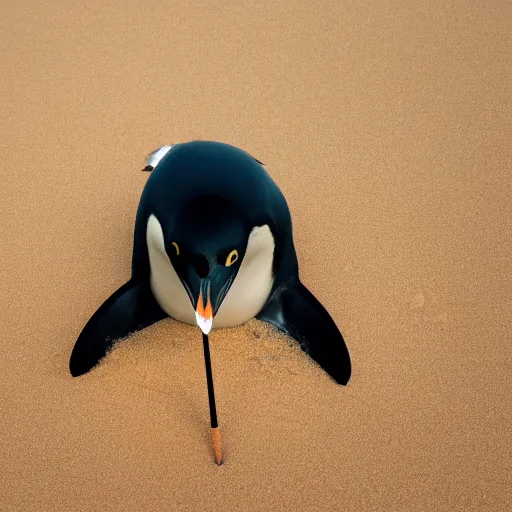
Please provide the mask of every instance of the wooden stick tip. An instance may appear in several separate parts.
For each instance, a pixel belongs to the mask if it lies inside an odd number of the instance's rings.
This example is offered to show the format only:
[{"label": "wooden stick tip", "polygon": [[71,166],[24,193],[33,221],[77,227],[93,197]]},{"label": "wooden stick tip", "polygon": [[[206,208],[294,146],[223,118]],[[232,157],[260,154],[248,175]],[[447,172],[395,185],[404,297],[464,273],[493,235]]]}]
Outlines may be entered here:
[{"label": "wooden stick tip", "polygon": [[216,464],[219,466],[223,464],[222,452],[220,431],[219,427],[211,428],[212,436],[213,446]]}]

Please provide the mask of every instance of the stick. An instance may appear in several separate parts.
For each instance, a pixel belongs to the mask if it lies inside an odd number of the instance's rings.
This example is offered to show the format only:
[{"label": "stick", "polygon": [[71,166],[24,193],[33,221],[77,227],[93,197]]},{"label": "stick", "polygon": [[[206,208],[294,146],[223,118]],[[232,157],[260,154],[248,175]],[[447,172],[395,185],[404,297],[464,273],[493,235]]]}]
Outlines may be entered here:
[{"label": "stick", "polygon": [[220,430],[218,425],[215,401],[213,381],[210,356],[208,336],[203,333],[203,344],[205,364],[208,392],[211,425],[211,429],[215,461],[217,465],[221,465],[223,463],[222,456],[221,441]]}]

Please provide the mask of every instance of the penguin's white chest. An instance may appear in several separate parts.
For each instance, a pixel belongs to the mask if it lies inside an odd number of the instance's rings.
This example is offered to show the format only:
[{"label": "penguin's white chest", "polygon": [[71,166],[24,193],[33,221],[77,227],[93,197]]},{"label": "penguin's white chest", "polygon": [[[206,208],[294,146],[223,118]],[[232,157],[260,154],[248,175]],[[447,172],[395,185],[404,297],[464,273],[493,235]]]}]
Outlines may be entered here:
[{"label": "penguin's white chest", "polygon": [[[269,227],[266,225],[253,228],[248,241],[246,252],[238,273],[234,281],[213,321],[213,328],[228,327],[239,325],[253,318],[261,311],[269,296],[273,284],[272,267],[275,242]],[[148,220],[146,236],[149,256],[151,276],[151,287],[156,300],[165,312],[175,319],[192,325],[196,324],[195,312],[188,296],[165,250],[163,231],[157,218],[152,214]]]}]

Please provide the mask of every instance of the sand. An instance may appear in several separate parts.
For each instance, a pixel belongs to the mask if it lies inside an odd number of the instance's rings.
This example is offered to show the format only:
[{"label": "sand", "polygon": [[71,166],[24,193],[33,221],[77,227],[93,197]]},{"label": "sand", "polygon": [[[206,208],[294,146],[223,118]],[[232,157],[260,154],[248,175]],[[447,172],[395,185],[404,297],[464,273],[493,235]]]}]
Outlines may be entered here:
[{"label": "sand", "polygon": [[[511,428],[512,420],[511,308],[512,149],[511,2],[327,2],[172,2],[132,0],[118,3],[55,1],[4,3],[0,9],[1,78],[0,325],[0,511],[338,511],[512,510]],[[134,217],[147,174],[140,172],[146,154],[161,145],[195,139],[217,140],[241,147],[263,162],[290,202],[302,280],[324,304],[342,330],[352,357],[353,375],[348,387],[338,386],[294,344],[257,321],[211,335],[211,352],[226,462],[220,469],[212,461],[201,339],[198,330],[167,319],[121,343],[93,372],[73,380],[68,371],[69,355],[81,328],[103,301],[129,278]]]}]

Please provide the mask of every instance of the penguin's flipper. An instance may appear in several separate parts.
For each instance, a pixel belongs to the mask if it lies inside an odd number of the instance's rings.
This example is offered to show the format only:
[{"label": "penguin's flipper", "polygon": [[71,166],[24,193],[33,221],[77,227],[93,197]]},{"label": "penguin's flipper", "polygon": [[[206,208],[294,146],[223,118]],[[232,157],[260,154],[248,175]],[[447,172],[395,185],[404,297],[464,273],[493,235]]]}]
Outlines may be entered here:
[{"label": "penguin's flipper", "polygon": [[71,374],[76,377],[88,372],[104,357],[116,340],[124,337],[131,333],[144,328],[168,316],[160,307],[153,296],[148,280],[138,281],[131,279],[110,296],[93,315],[84,327],[75,344],[70,358],[69,367]]},{"label": "penguin's flipper", "polygon": [[351,363],[349,353],[342,335],[330,315],[314,295],[297,279],[284,283],[278,287],[260,313],[255,317],[275,326],[289,335],[300,343],[302,349],[313,359],[339,384],[346,385],[351,377]]}]

